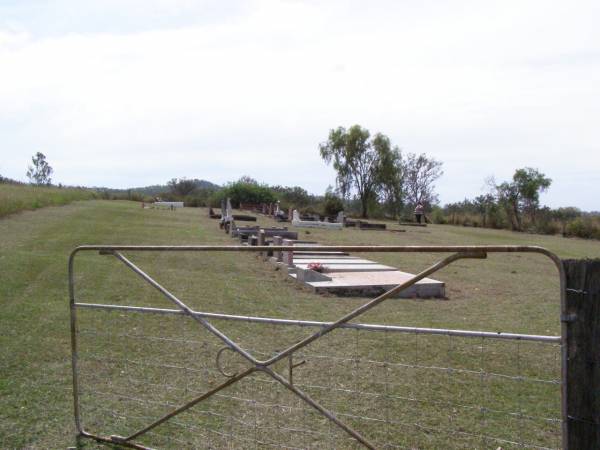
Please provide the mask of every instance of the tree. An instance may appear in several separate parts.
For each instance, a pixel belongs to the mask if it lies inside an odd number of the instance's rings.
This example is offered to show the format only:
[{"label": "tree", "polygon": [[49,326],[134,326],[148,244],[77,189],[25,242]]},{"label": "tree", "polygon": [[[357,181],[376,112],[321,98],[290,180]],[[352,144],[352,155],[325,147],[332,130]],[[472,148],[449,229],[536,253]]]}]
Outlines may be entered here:
[{"label": "tree", "polygon": [[404,178],[406,199],[412,208],[419,202],[426,204],[432,204],[437,203],[437,196],[434,191],[434,182],[444,173],[441,169],[443,163],[432,158],[428,158],[425,154],[418,155],[409,153],[404,163]]},{"label": "tree", "polygon": [[541,173],[536,169],[528,167],[516,170],[513,176],[513,181],[520,196],[521,206],[523,210],[529,214],[532,223],[535,224],[535,214],[539,206],[539,194],[547,190],[551,184],[552,180]]},{"label": "tree", "polygon": [[328,187],[325,193],[323,203],[323,210],[326,216],[330,216],[332,217],[336,216],[339,212],[344,210],[344,205],[342,199],[336,195],[330,187]]},{"label": "tree", "polygon": [[35,156],[32,157],[33,166],[29,166],[26,174],[32,184],[33,183],[40,185],[51,185],[51,180],[50,176],[53,172],[52,167],[47,163],[45,155],[41,152],[37,152]]},{"label": "tree", "polygon": [[172,193],[179,196],[183,197],[192,193],[196,189],[198,180],[192,180],[184,178],[179,179],[173,178],[167,183]]},{"label": "tree", "polygon": [[511,228],[516,231],[522,231],[523,227],[523,212],[528,213],[532,224],[535,224],[535,214],[539,206],[539,196],[540,192],[544,192],[550,185],[552,181],[536,169],[528,168],[518,169],[514,173],[512,182],[506,182],[496,185],[494,179],[490,178],[488,183],[495,187],[498,203],[504,208],[511,223]]},{"label": "tree", "polygon": [[514,183],[504,182],[496,187],[497,193],[497,201],[504,209],[508,218],[509,218],[511,225],[511,229],[514,231],[522,231],[522,223],[521,212],[519,206],[519,193],[517,187]]},{"label": "tree", "polygon": [[490,212],[494,207],[494,199],[493,195],[489,194],[478,195],[473,201],[474,208],[481,217],[482,221],[482,226],[485,227],[487,226],[487,220]]},{"label": "tree", "polygon": [[273,203],[277,201],[275,194],[267,184],[260,184],[255,180],[247,176],[243,176],[238,181],[228,184],[223,190],[223,195],[230,198],[233,206],[238,207],[240,203],[254,203],[258,204],[265,203]]},{"label": "tree", "polygon": [[384,167],[389,168],[387,161],[394,158],[389,155],[391,151],[389,138],[378,133],[371,140],[369,131],[358,125],[354,125],[347,130],[343,127],[339,127],[330,131],[327,141],[319,145],[320,154],[327,164],[333,162],[333,166],[337,173],[336,184],[339,191],[344,198],[348,199],[354,189],[361,203],[361,216],[365,219],[368,215],[368,206],[369,202],[378,198],[384,180],[390,178],[382,172]]},{"label": "tree", "polygon": [[566,233],[567,224],[574,219],[581,216],[582,214],[580,209],[576,207],[560,207],[553,211],[552,214],[555,219],[561,221],[562,233],[565,237]]},{"label": "tree", "polygon": [[[405,186],[404,185],[404,170],[402,156],[399,148],[395,147],[389,151],[381,151],[382,158],[381,167],[378,176],[379,176],[380,194],[386,212],[394,218],[398,217],[404,205]],[[390,147],[389,139],[383,135],[379,135],[379,139],[386,139],[388,142],[383,142],[379,145]]]},{"label": "tree", "polygon": [[298,186],[290,187],[277,185],[271,188],[276,194],[281,203],[282,207],[290,207],[303,208],[315,200],[304,188]]}]

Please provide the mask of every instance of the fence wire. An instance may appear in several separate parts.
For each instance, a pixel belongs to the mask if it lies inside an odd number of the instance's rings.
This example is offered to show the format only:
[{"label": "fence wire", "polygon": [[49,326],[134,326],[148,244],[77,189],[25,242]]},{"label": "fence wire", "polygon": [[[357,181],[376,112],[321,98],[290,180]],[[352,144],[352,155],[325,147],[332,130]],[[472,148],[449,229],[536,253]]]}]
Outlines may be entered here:
[{"label": "fence wire", "polygon": [[[280,360],[273,368],[288,379],[292,363],[293,384],[382,449],[497,448],[507,449],[520,448],[545,449],[561,447],[560,345],[555,343],[356,329],[337,329],[295,353],[292,360]],[[216,359],[224,344],[186,315],[156,315],[132,311],[79,309],[77,330],[81,416],[84,427],[98,434],[127,436],[226,380],[225,375],[241,372],[250,366],[234,352],[224,352]],[[151,448],[192,448],[215,449],[262,448],[302,449],[323,448],[363,448],[360,444],[270,376],[257,371],[135,440]],[[257,359],[267,359],[308,334],[306,328],[290,325],[210,320]]]}]

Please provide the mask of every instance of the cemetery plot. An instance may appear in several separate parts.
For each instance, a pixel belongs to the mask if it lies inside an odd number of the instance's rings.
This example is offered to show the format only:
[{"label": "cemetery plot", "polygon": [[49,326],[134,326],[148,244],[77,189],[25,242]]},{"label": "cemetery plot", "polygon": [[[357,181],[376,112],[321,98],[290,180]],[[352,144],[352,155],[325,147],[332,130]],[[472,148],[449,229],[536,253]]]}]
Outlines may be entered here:
[{"label": "cemetery plot", "polygon": [[[278,251],[267,251],[268,256],[272,256],[271,262],[281,265],[288,271],[290,277],[312,288],[318,293],[329,293],[342,296],[376,296],[409,279],[414,275],[398,270],[391,266],[377,263],[370,260],[354,257],[345,252],[326,250],[313,250],[309,251],[303,250],[282,252]],[[258,226],[240,227],[235,224],[231,203],[228,198],[224,205],[224,214],[221,225],[231,237],[239,237],[240,243],[253,246],[278,245],[302,245],[309,242],[298,240],[298,232],[288,231],[287,227],[262,227]],[[443,298],[445,294],[445,283],[427,278],[395,295],[399,297]],[[314,221],[300,221],[299,214],[295,209],[292,225],[299,227],[334,229],[342,230],[344,222],[343,212],[338,215],[339,222],[333,223]],[[358,222],[360,229],[378,229],[385,230],[385,225]],[[316,243],[309,243],[314,247],[319,245]]]},{"label": "cemetery plot", "polygon": [[[271,262],[283,264],[291,277],[313,289],[318,293],[328,293],[344,296],[377,296],[410,279],[415,275],[400,271],[392,267],[349,255],[343,252],[317,251],[291,251],[279,253],[272,258]],[[400,298],[443,298],[445,294],[445,283],[431,278],[425,278],[409,288],[395,294]],[[286,240],[278,240],[273,244],[294,245],[294,241]]]}]

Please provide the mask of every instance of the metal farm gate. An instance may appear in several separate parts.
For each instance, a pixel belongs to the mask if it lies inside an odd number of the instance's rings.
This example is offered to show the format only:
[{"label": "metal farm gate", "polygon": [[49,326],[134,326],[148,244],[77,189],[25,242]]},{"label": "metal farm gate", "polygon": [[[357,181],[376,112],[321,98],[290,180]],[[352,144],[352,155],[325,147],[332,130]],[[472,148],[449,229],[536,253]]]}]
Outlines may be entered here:
[{"label": "metal farm gate", "polygon": [[[549,257],[557,267],[560,280],[561,310],[564,315],[564,273],[559,257],[543,248],[530,246],[202,246],[80,246],[71,253],[69,264],[74,411],[78,440],[90,439],[132,448],[498,448],[566,448],[565,325],[562,321],[562,336],[550,336],[367,324],[354,322],[392,296],[460,259],[486,257],[488,253],[537,253]],[[272,250],[369,252],[450,253],[414,277],[331,322],[308,321],[195,311],[122,253],[162,252],[263,252]],[[111,255],[140,277],[147,291],[171,303],[172,309],[127,303],[127,290],[115,280],[113,288],[125,292],[111,303],[79,302],[79,272],[75,274],[75,257],[84,251]]]}]

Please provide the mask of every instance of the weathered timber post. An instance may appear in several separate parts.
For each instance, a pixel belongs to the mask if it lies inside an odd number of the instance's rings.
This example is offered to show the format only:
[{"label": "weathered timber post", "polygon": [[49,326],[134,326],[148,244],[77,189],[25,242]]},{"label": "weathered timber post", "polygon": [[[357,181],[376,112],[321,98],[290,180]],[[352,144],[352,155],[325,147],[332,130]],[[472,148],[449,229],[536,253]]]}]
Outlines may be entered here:
[{"label": "weathered timber post", "polygon": [[567,405],[567,449],[572,450],[600,448],[600,259],[593,260],[563,260],[566,279],[566,314],[562,319],[567,325],[566,339],[567,347],[566,389]]},{"label": "weathered timber post", "polygon": [[[289,267],[294,267],[293,256],[293,251],[283,251],[282,254],[282,262],[286,264]],[[285,239],[281,242],[283,246],[292,246],[294,241],[289,239]]]},{"label": "weathered timber post", "polygon": [[[265,238],[265,231],[264,229],[260,229],[258,232],[258,241],[257,245],[260,246],[264,246],[265,244],[266,239]],[[265,253],[261,251],[260,253],[259,251],[259,256],[264,257],[265,255]]]}]

